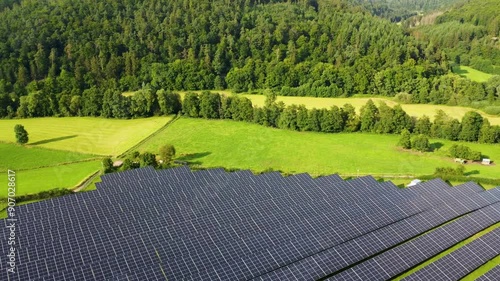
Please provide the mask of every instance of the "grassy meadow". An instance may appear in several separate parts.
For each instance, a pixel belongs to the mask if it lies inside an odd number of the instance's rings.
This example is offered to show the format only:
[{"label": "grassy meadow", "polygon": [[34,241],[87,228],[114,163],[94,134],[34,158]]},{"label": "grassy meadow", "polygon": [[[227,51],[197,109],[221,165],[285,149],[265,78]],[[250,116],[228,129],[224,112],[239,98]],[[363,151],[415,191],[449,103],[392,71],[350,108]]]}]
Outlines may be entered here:
[{"label": "grassy meadow", "polygon": [[[430,140],[433,145],[440,148],[435,152],[420,153],[402,150],[396,147],[399,135],[357,134],[330,134],[306,132],[297,132],[264,127],[259,125],[227,120],[210,120],[181,118],[169,126],[166,130],[145,142],[139,147],[139,151],[156,152],[161,145],[171,143],[176,147],[178,160],[184,160],[206,167],[223,167],[263,171],[267,169],[273,169],[291,173],[308,172],[315,175],[338,173],[342,175],[358,175],[370,174],[376,176],[394,176],[432,174],[437,166],[458,166],[445,153],[452,142],[443,140]],[[484,166],[477,164],[470,164],[466,166],[467,172],[479,177],[497,178],[500,173],[500,165]],[[471,149],[478,150],[492,159],[500,159],[500,146],[466,143]]]},{"label": "grassy meadow", "polygon": [[4,143],[0,142],[0,155],[2,155],[0,163],[0,171],[5,171],[8,169],[17,171],[20,170],[25,170],[43,167],[60,165],[66,163],[78,162],[96,158],[96,156],[87,154],[41,148],[24,146],[11,143]]},{"label": "grassy meadow", "polygon": [[489,80],[493,75],[475,69],[467,66],[455,66],[457,67],[453,67],[453,72],[463,77],[469,78],[470,80],[478,82],[485,82]]},{"label": "grassy meadow", "polygon": [[127,120],[84,117],[78,117],[56,118],[51,117],[49,118],[38,118],[6,120],[0,120],[0,131],[4,132],[0,137],[0,141],[7,142],[15,142],[15,138],[13,129],[16,124],[22,124],[29,133],[29,146],[34,148],[34,146],[53,149],[70,151],[88,154],[103,155],[119,155],[148,136],[156,131],[167,123],[173,117],[157,117]]},{"label": "grassy meadow", "polygon": [[[86,178],[101,168],[101,160],[84,162],[34,169],[20,171],[16,171],[16,194],[18,195],[33,194],[57,188],[73,188]],[[7,177],[0,177],[0,186],[7,186]],[[0,194],[0,198],[8,197],[4,188],[2,194]]]},{"label": "grassy meadow", "polygon": [[[80,117],[70,117],[68,118],[41,118],[6,120],[0,120],[0,130],[5,133],[0,136],[0,171],[15,170],[17,175],[17,195],[31,194],[56,188],[73,188],[87,177],[100,169],[102,158],[106,155],[115,156],[124,152],[164,126],[173,117],[160,117],[126,120]],[[29,142],[25,146],[16,144],[13,128],[17,124],[24,125],[29,134]],[[0,183],[5,186],[7,182],[5,177]],[[4,196],[0,193],[0,198]]]}]

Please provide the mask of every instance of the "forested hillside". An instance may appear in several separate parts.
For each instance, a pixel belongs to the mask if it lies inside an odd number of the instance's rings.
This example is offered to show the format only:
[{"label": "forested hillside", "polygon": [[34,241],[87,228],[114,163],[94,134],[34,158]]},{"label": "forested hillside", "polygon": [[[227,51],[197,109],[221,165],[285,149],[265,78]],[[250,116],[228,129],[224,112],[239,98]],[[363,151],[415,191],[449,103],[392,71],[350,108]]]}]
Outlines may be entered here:
[{"label": "forested hillside", "polygon": [[434,45],[446,50],[452,60],[459,64],[468,65],[485,72],[493,74],[500,74],[500,39],[498,38],[500,34],[500,1],[496,0],[471,0],[465,2],[446,12],[437,18],[435,24],[421,27],[414,32],[417,37],[429,41]]},{"label": "forested hillside", "polygon": [[[146,87],[171,90],[222,89],[228,88],[237,92],[270,88],[284,95],[303,95],[331,97],[359,94],[375,94],[391,96],[404,92],[409,102],[452,104],[466,105],[487,99],[492,102],[498,99],[498,80],[486,85],[447,75],[449,71],[449,58],[437,45],[415,40],[400,27],[388,21],[371,15],[359,7],[351,7],[341,0],[258,1],[250,0],[181,1],[151,0],[146,1],[116,0],[97,3],[89,0],[75,1],[42,1],[26,0],[0,12],[0,116],[15,116],[30,110],[28,116],[69,115],[75,114],[100,115],[105,91],[131,91]],[[66,110],[71,107],[81,110]]]},{"label": "forested hillside", "polygon": [[359,4],[365,7],[375,15],[383,17],[395,22],[399,22],[408,18],[419,14],[420,13],[424,13],[446,8],[456,3],[460,3],[467,0],[356,0]]}]

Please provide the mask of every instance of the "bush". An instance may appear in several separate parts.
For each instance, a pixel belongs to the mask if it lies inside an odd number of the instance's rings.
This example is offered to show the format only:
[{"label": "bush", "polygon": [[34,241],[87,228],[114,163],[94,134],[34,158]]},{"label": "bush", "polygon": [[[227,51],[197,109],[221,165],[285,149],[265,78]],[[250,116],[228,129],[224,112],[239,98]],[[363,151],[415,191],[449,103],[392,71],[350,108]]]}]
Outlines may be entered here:
[{"label": "bush", "polygon": [[175,147],[172,145],[165,145],[161,147],[160,146],[159,155],[161,160],[163,160],[163,164],[167,165],[171,163],[176,153]]},{"label": "bush", "polygon": [[114,171],[113,162],[111,159],[112,158],[105,158],[104,160],[103,158],[102,164],[104,173],[110,173]]},{"label": "bush", "polygon": [[411,142],[411,137],[410,133],[407,129],[403,129],[402,133],[401,131],[401,136],[399,140],[398,145],[399,146],[403,147],[405,149],[409,149],[412,147]]},{"label": "bush", "polygon": [[142,167],[151,166],[155,167],[157,166],[156,157],[154,154],[147,152],[146,152],[139,156],[140,160],[140,166]]},{"label": "bush", "polygon": [[458,166],[458,167],[454,169],[450,167],[437,167],[435,170],[435,171],[434,175],[439,177],[456,176],[463,176],[465,172],[465,167],[463,166]]},{"label": "bush", "polygon": [[425,152],[430,150],[430,144],[427,136],[420,134],[412,139],[411,142],[411,148],[416,150],[418,151]]},{"label": "bush", "polygon": [[405,92],[401,92],[395,95],[395,100],[400,103],[407,104],[411,104],[413,100],[413,96],[410,94]]},{"label": "bush", "polygon": [[26,144],[28,141],[29,140],[28,133],[25,129],[23,125],[17,124],[16,126],[15,124],[14,130],[17,143],[22,144]]},{"label": "bush", "polygon": [[495,115],[499,115],[500,117],[500,106],[488,106],[484,108],[484,112],[486,112],[488,114]]},{"label": "bush", "polygon": [[449,149],[450,156],[456,158],[460,158],[470,160],[477,161],[481,160],[481,152],[475,151],[473,151],[468,147],[464,145],[460,145],[454,144]]}]

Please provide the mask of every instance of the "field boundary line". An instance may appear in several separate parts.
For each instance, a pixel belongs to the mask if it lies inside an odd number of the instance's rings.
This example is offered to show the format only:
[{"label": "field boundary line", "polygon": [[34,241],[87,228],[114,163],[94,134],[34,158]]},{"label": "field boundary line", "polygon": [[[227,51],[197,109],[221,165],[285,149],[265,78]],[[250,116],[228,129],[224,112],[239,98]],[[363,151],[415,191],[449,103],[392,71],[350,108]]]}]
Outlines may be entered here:
[{"label": "field boundary line", "polygon": [[136,150],[139,146],[143,144],[150,139],[162,132],[167,128],[168,128],[170,124],[171,124],[180,118],[182,116],[179,114],[178,113],[175,117],[170,120],[164,125],[154,132],[133,146],[128,149],[124,152],[118,155],[117,158],[121,158],[123,157],[130,152]]},{"label": "field boundary line", "polygon": [[90,185],[95,178],[101,174],[101,170],[97,170],[97,171],[88,176],[83,180],[79,183],[73,188],[71,190],[76,193],[84,189]]},{"label": "field boundary line", "polygon": [[[75,161],[71,162],[65,162],[59,163],[52,165],[42,166],[30,168],[16,169],[16,171],[27,171],[40,169],[47,168],[62,166],[87,162],[98,161],[96,160],[101,160],[105,157],[103,155],[102,157],[98,157],[80,160]],[[4,172],[8,170],[4,170],[0,169],[0,172]]]}]

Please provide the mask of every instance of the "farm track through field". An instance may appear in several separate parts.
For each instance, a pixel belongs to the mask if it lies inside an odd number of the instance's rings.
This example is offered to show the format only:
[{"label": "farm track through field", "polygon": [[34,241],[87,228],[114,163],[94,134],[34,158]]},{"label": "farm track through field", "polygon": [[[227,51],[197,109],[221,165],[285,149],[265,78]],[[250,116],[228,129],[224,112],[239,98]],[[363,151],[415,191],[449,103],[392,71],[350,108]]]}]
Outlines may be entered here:
[{"label": "farm track through field", "polygon": [[163,126],[156,131],[151,134],[130,148],[118,156],[117,157],[117,158],[121,158],[133,151],[136,150],[143,144],[149,140],[153,138],[164,131],[166,129],[170,126],[169,125],[173,123],[181,117],[181,115],[179,114],[174,117],[174,118],[170,120]]}]

